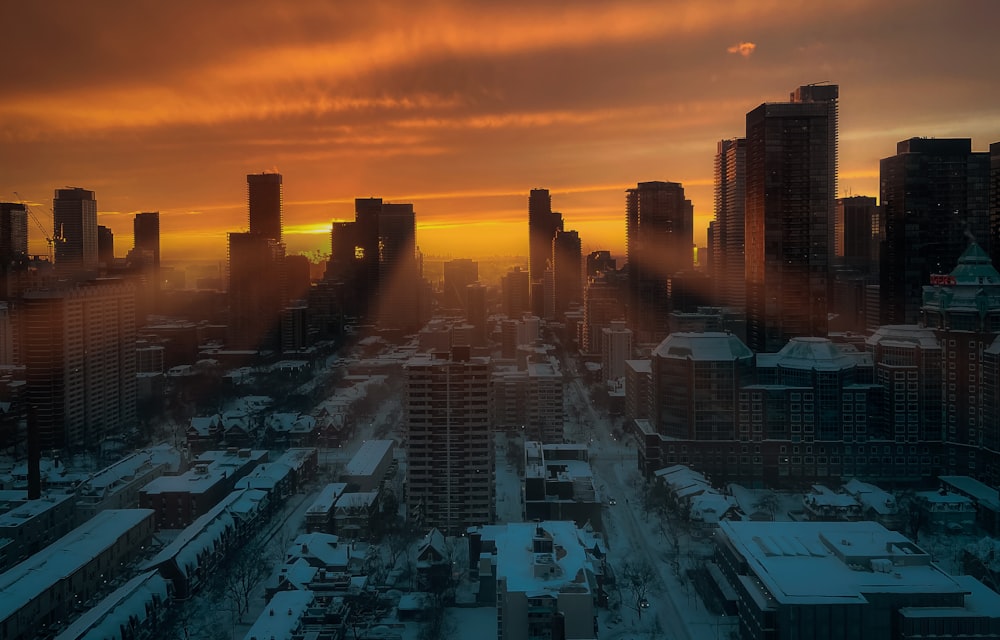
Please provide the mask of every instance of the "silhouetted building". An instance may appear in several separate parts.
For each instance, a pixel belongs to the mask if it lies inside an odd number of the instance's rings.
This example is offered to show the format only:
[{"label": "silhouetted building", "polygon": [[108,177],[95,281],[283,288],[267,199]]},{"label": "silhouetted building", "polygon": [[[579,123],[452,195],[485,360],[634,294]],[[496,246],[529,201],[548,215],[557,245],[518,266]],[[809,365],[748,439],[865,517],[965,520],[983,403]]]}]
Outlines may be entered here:
[{"label": "silhouetted building", "polygon": [[488,404],[490,377],[488,358],[469,358],[469,347],[456,347],[451,355],[417,356],[405,364],[407,380],[406,442],[407,450],[407,508],[409,519],[423,528],[437,528],[447,534],[456,535],[470,526],[493,523],[495,506],[493,433],[490,424]]},{"label": "silhouetted building", "polygon": [[158,270],[160,266],[160,235],[159,212],[143,212],[135,215],[133,223],[134,239],[133,243],[135,248],[152,252],[153,260],[152,264],[154,268]]},{"label": "silhouetted building", "polygon": [[748,346],[756,352],[775,352],[794,336],[826,336],[827,330],[829,271],[837,177],[837,85],[809,86],[798,87],[787,103],[764,103],[747,114],[745,259],[747,287]]},{"label": "silhouetted building", "polygon": [[744,258],[744,241],[746,178],[746,138],[734,138],[719,141],[715,161],[715,219],[710,239],[712,243],[712,272],[717,280],[717,287],[720,304],[744,310],[746,303],[746,284]]},{"label": "silhouetted building", "polygon": [[611,252],[606,250],[598,250],[590,253],[586,258],[585,277],[592,277],[604,272],[614,272],[616,269],[616,259],[612,257]]},{"label": "silhouetted building", "polygon": [[553,298],[554,316],[561,319],[573,303],[579,304],[582,300],[582,261],[581,242],[577,231],[569,231],[557,230],[552,242],[552,266],[554,285]]},{"label": "silhouetted building", "polygon": [[994,266],[1000,265],[1000,142],[994,142],[989,146],[990,160],[990,182],[989,193],[990,203],[989,224],[990,228],[989,247],[989,253]]},{"label": "silhouetted building", "polygon": [[[548,189],[531,189],[529,196],[529,274],[531,283],[541,283],[552,255],[552,241],[557,231],[563,229],[563,223],[561,214],[552,211],[550,195]],[[532,291],[532,311],[538,315],[542,315],[544,304],[541,298]]]},{"label": "silhouetted building", "polygon": [[263,349],[275,349],[279,346],[280,312],[283,307],[280,271],[283,254],[283,247],[272,238],[253,233],[229,233],[229,339],[231,348],[252,350]]},{"label": "silhouetted building", "polygon": [[95,270],[99,261],[98,251],[97,206],[94,192],[77,187],[56,190],[53,202],[53,213],[55,260],[57,269],[64,275],[86,269]]},{"label": "silhouetted building", "polygon": [[445,309],[465,309],[466,286],[478,281],[478,263],[470,259],[461,258],[443,262],[443,296],[442,303]]},{"label": "silhouetted building", "polygon": [[255,233],[274,240],[280,243],[282,239],[282,176],[278,173],[247,174],[249,219],[249,229],[251,233]]},{"label": "silhouetted building", "polygon": [[625,317],[621,296],[621,289],[616,272],[612,271],[600,272],[596,275],[589,278],[584,294],[583,312],[584,316],[580,336],[581,349],[582,353],[595,354],[600,352],[601,344],[601,331],[610,325],[612,320],[621,319]]},{"label": "silhouetted building", "polygon": [[284,258],[283,265],[285,296],[286,300],[307,300],[311,283],[310,271],[311,265],[307,256],[301,255],[291,255]]},{"label": "silhouetted building", "polygon": [[0,264],[7,265],[13,260],[26,255],[28,251],[28,236],[27,223],[28,213],[26,205],[19,203],[0,202]]},{"label": "silhouetted building", "polygon": [[638,343],[661,341],[667,335],[670,304],[668,293],[668,280],[672,274],[693,268],[693,208],[690,200],[686,200],[682,184],[670,182],[643,182],[626,192],[626,243],[628,267],[628,323]]},{"label": "silhouetted building", "polygon": [[877,262],[878,250],[874,234],[878,231],[879,225],[878,217],[879,213],[875,198],[867,196],[854,196],[836,199],[834,263],[853,268],[865,273],[877,272]]},{"label": "silhouetted building", "polygon": [[23,295],[24,325],[23,354],[27,377],[29,400],[35,412],[29,428],[37,430],[41,449],[79,449],[95,447],[106,437],[119,435],[126,429],[136,426],[135,300],[133,287],[119,280],[103,279],[85,283],[71,289],[30,291]]},{"label": "silhouetted building", "polygon": [[880,196],[885,222],[885,238],[881,253],[880,283],[881,305],[881,324],[913,324],[918,319],[922,296],[922,286],[929,281],[931,275],[949,273],[964,250],[970,237],[989,243],[989,199],[990,153],[971,151],[971,139],[940,139],[912,138],[898,143],[896,155],[882,159],[880,165]]},{"label": "silhouetted building", "polygon": [[487,287],[478,283],[473,283],[466,286],[465,296],[465,318],[473,327],[473,346],[481,346],[486,344],[487,340]]},{"label": "silhouetted building", "polygon": [[502,297],[502,310],[504,314],[513,319],[519,318],[525,313],[531,311],[529,273],[518,267],[514,267],[503,276],[501,281]]},{"label": "silhouetted building", "polygon": [[114,236],[112,230],[108,227],[99,224],[98,229],[98,261],[105,266],[105,268],[112,266],[115,258],[114,249]]}]

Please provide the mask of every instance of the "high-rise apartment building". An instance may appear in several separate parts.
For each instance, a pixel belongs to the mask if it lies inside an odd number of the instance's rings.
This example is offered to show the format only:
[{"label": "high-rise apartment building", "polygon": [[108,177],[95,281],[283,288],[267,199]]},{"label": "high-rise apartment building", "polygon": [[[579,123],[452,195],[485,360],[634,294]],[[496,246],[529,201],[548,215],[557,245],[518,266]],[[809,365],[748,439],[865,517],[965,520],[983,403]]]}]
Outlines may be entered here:
[{"label": "high-rise apartment building", "polygon": [[106,268],[112,266],[115,257],[114,250],[114,238],[113,231],[108,227],[99,224],[98,229],[98,261]]},{"label": "high-rise apartment building", "polygon": [[490,363],[488,358],[469,357],[469,347],[455,347],[451,355],[442,354],[419,356],[410,359],[405,366],[407,382],[406,440],[407,446],[407,509],[411,520],[424,528],[436,528],[448,535],[457,535],[470,526],[493,523],[495,510],[494,461],[493,436],[489,416]]},{"label": "high-rise apartment building", "polygon": [[601,336],[601,356],[602,376],[605,381],[612,381],[624,378],[626,371],[626,361],[631,357],[632,347],[632,333],[625,325],[624,321],[616,320],[610,322],[609,326],[602,329]]},{"label": "high-rise apartment building", "polygon": [[748,346],[756,352],[776,352],[793,336],[825,336],[827,332],[829,272],[837,178],[837,85],[800,86],[785,103],[764,103],[746,115],[746,177],[745,268],[747,291]]},{"label": "high-rise apartment building", "polygon": [[502,311],[509,318],[515,319],[519,318],[525,313],[531,311],[529,273],[518,267],[514,267],[503,276],[501,281],[502,297]]},{"label": "high-rise apartment building", "polygon": [[55,246],[55,264],[62,273],[70,273],[84,269],[96,269],[99,261],[98,254],[97,204],[94,192],[77,187],[56,190],[53,202],[53,218]]},{"label": "high-rise apartment building", "polygon": [[23,356],[26,367],[28,397],[34,412],[28,427],[35,430],[42,450],[67,448],[80,450],[95,447],[105,437],[116,435],[136,424],[135,301],[132,285],[116,280],[96,280],[67,290],[38,290],[25,293],[23,297]]},{"label": "high-rise apartment building", "polygon": [[[557,231],[563,229],[563,221],[560,213],[551,211],[551,197],[547,189],[531,189],[529,197],[529,274],[531,283],[541,283],[552,255],[552,241]],[[544,305],[541,299],[535,299],[536,295],[532,300],[532,310],[541,316]],[[538,287],[533,287],[533,291],[542,292]]]},{"label": "high-rise apartment building", "polygon": [[282,239],[282,176],[278,173],[247,174],[249,221],[249,229],[251,233],[255,233],[272,239],[280,243]]},{"label": "high-rise apartment building", "polygon": [[28,239],[27,220],[28,214],[26,205],[20,203],[0,202],[0,263],[7,264],[19,256],[26,256],[28,249]]},{"label": "high-rise apartment building", "polygon": [[556,318],[561,318],[570,308],[573,303],[579,304],[582,300],[582,251],[580,237],[576,231],[557,230],[552,242],[553,302],[554,314]]},{"label": "high-rise apartment building", "polygon": [[744,236],[746,181],[746,138],[734,138],[719,141],[715,161],[715,217],[712,240],[712,271],[717,279],[719,302],[726,306],[744,309],[746,301],[746,282],[744,270]]},{"label": "high-rise apartment building", "polygon": [[660,341],[669,333],[670,300],[668,294],[668,280],[673,274],[693,268],[693,208],[690,200],[685,198],[683,186],[679,183],[654,181],[641,183],[626,192],[626,244],[628,268],[628,286],[627,315],[629,326],[639,343]]},{"label": "high-rise apartment building", "polygon": [[153,264],[154,268],[158,269],[160,265],[160,233],[159,212],[144,212],[136,214],[133,222],[134,238],[134,248],[139,250],[150,251],[153,257]]},{"label": "high-rise apartment building", "polygon": [[989,247],[989,200],[990,154],[986,152],[972,152],[971,139],[940,139],[912,138],[898,143],[896,155],[882,159],[880,165],[880,197],[885,223],[885,238],[881,252],[880,283],[880,302],[881,324],[912,324],[917,322],[922,298],[922,288],[933,274],[948,274],[972,237]]},{"label": "high-rise apartment building", "polygon": [[283,247],[272,238],[254,233],[229,233],[229,329],[231,346],[238,349],[274,349],[278,347],[280,335],[280,315],[283,305],[280,268],[283,256]]},{"label": "high-rise apartment building", "polygon": [[877,273],[878,248],[875,239],[879,229],[879,210],[874,197],[864,196],[852,196],[837,199],[835,204],[834,243],[833,263],[838,266],[851,268],[863,273]]},{"label": "high-rise apartment building", "polygon": [[581,331],[581,349],[583,353],[594,354],[599,353],[601,346],[601,331],[610,325],[611,320],[624,319],[624,306],[621,301],[620,286],[616,273],[612,271],[599,273],[589,278],[584,293],[584,301],[583,308],[584,316]]}]

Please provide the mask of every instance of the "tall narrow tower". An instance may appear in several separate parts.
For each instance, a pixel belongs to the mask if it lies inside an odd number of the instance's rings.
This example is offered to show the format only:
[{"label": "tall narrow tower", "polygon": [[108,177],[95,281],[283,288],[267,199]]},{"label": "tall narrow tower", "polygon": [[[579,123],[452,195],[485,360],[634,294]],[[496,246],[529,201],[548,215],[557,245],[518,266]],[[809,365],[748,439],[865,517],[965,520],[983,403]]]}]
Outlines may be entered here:
[{"label": "tall narrow tower", "polygon": [[247,174],[249,217],[249,228],[250,232],[270,238],[280,243],[282,239],[282,176],[278,173]]},{"label": "tall narrow tower", "polygon": [[629,326],[638,342],[657,342],[665,338],[669,332],[670,302],[668,292],[668,281],[673,274],[693,268],[693,208],[690,200],[686,199],[682,184],[671,182],[654,181],[641,183],[626,192],[626,244],[628,267],[628,284],[627,317]]},{"label": "tall narrow tower", "polygon": [[532,308],[538,314],[544,306],[541,297],[543,290],[540,284],[543,280],[547,267],[552,255],[552,241],[557,231],[563,229],[563,223],[561,213],[553,212],[551,206],[551,197],[547,189],[531,189],[529,196],[529,277],[532,284]]},{"label": "tall narrow tower", "polygon": [[712,263],[718,282],[719,301],[724,305],[744,310],[746,302],[746,287],[744,257],[744,241],[746,174],[746,138],[734,138],[719,141],[715,161],[715,218]]},{"label": "tall narrow tower", "polygon": [[152,252],[153,258],[153,266],[158,269],[160,265],[160,235],[159,212],[145,212],[136,214],[134,221],[134,245],[135,249],[143,250]]},{"label": "tall narrow tower", "polygon": [[56,189],[53,204],[53,217],[55,245],[55,262],[58,269],[65,273],[83,269],[95,269],[98,265],[98,243],[97,204],[94,192],[77,187]]},{"label": "tall narrow tower", "polygon": [[759,352],[777,352],[792,336],[825,336],[827,332],[829,265],[832,245],[837,166],[837,105],[839,90],[837,85],[809,86],[798,87],[787,103],[764,103],[747,114],[745,255],[747,291],[748,346]]}]

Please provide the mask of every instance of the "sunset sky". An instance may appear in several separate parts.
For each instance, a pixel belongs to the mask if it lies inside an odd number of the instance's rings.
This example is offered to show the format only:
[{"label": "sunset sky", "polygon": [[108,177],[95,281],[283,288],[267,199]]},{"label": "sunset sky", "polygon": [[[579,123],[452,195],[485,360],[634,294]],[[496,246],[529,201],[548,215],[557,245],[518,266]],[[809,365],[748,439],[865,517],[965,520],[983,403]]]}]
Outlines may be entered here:
[{"label": "sunset sky", "polygon": [[[904,1],[590,2],[357,2],[304,0],[56,2],[6,2],[0,12],[5,52],[0,58],[0,200],[14,200],[16,190],[49,229],[54,188],[76,185],[97,191],[99,223],[113,228],[118,257],[131,249],[133,213],[159,210],[164,261],[225,256],[225,233],[247,229],[245,174],[275,169],[284,175],[285,229],[289,252],[329,251],[329,222],[353,218],[353,198],[373,196],[416,205],[419,246],[429,256],[527,255],[527,193],[534,187],[548,188],[569,229],[579,230],[585,251],[604,248],[620,253],[624,242],[624,190],[642,180],[681,181],[695,206],[697,244],[712,216],[713,157],[718,139],[744,135],[746,112],[765,101],[783,101],[797,85],[827,81],[840,84],[840,186],[842,194],[878,195],[878,159],[894,154],[896,141],[914,136],[971,137],[977,151],[1000,139],[1000,3],[993,0],[942,2]],[[42,232],[31,224],[31,251],[46,253]]]}]

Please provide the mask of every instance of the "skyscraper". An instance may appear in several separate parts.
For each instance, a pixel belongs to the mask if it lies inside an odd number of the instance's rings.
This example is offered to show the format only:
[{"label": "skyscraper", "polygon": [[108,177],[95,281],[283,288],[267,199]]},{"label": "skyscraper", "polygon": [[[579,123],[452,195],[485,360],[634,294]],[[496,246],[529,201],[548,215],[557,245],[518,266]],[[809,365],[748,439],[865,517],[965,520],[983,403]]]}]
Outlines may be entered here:
[{"label": "skyscraper", "polygon": [[882,159],[880,165],[880,196],[885,224],[885,238],[881,254],[880,281],[881,324],[912,324],[917,322],[922,299],[922,288],[932,274],[948,274],[973,237],[989,248],[989,207],[990,153],[972,152],[970,139],[940,139],[912,138],[898,143],[896,155]]},{"label": "skyscraper", "polygon": [[251,233],[256,233],[272,239],[280,243],[282,239],[282,175],[277,173],[247,174],[249,218],[249,229]]},{"label": "skyscraper", "polygon": [[682,184],[670,182],[654,181],[641,183],[626,192],[626,243],[628,270],[628,283],[627,316],[629,326],[638,342],[655,342],[663,339],[669,332],[670,301],[668,294],[668,280],[675,273],[693,268],[693,208],[690,200],[686,199]]},{"label": "skyscraper", "polygon": [[746,138],[734,138],[719,141],[715,161],[715,221],[713,243],[712,267],[718,281],[717,285],[720,303],[726,306],[744,309],[746,304],[746,286],[744,256],[744,236],[746,181]]},{"label": "skyscraper", "polygon": [[69,273],[82,269],[94,269],[98,266],[97,205],[94,192],[77,187],[56,190],[53,205],[53,218],[55,246],[55,264],[62,273]]},{"label": "skyscraper", "polygon": [[830,248],[832,244],[837,165],[837,85],[800,86],[786,103],[764,103],[747,114],[745,259],[747,288],[748,347],[759,352],[777,352],[793,336],[826,336],[827,326]]},{"label": "skyscraper", "polygon": [[503,301],[502,306],[503,313],[512,319],[518,319],[525,313],[531,311],[529,273],[518,267],[514,267],[503,276],[501,280],[502,297]]},{"label": "skyscraper", "polygon": [[492,523],[494,519],[494,453],[488,406],[490,375],[489,358],[469,358],[469,347],[455,347],[452,354],[413,357],[405,366],[407,379],[406,441],[407,445],[407,510],[412,521],[425,528],[436,527],[446,534],[455,535],[474,525]]},{"label": "skyscraper", "polygon": [[569,231],[557,230],[551,244],[552,248],[552,261],[554,284],[554,312],[556,318],[561,318],[570,308],[570,303],[582,303],[582,256],[581,241],[576,231]]},{"label": "skyscraper", "polygon": [[115,256],[114,249],[114,237],[113,232],[110,228],[103,225],[98,225],[98,261],[106,268],[111,266],[114,261]]},{"label": "skyscraper", "polygon": [[117,434],[136,425],[135,300],[132,286],[121,281],[104,279],[66,290],[37,290],[24,293],[24,331],[23,356],[26,367],[28,398],[34,412],[28,428],[35,429],[41,449],[63,448],[80,449],[96,447],[103,438]]},{"label": "skyscraper", "polygon": [[6,264],[18,256],[25,256],[28,250],[27,211],[26,205],[19,203],[0,202],[0,263]]},{"label": "skyscraper", "polygon": [[443,290],[442,303],[445,309],[465,309],[466,287],[478,281],[478,263],[468,258],[460,258],[447,261],[443,264]]},{"label": "skyscraper", "polygon": [[280,271],[283,249],[281,245],[273,239],[256,233],[229,233],[229,321],[230,341],[233,348],[253,350],[262,349],[277,349],[280,337],[280,314],[283,306]]},{"label": "skyscraper", "polygon": [[153,256],[153,264],[154,268],[158,269],[160,265],[160,235],[159,212],[143,212],[135,215],[133,226],[134,232],[134,248],[142,250],[151,251]]},{"label": "skyscraper", "polygon": [[[555,236],[556,231],[564,228],[561,214],[552,211],[550,195],[548,189],[531,189],[529,196],[529,276],[532,284],[541,283],[552,255],[552,241]],[[541,291],[541,287],[533,287],[532,309],[537,313],[541,313],[544,304],[535,293]]]}]

